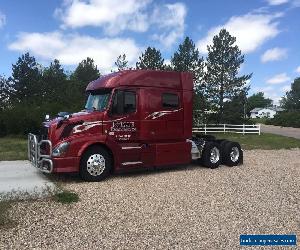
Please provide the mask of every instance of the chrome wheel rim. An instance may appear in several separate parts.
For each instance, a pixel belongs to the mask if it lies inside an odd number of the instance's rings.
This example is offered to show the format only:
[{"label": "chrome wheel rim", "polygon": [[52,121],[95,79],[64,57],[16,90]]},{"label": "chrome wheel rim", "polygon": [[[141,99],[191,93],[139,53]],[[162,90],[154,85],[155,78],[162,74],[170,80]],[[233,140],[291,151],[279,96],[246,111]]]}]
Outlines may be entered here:
[{"label": "chrome wheel rim", "polygon": [[239,154],[239,149],[236,147],[232,147],[230,155],[231,161],[234,162],[238,161],[240,153]]},{"label": "chrome wheel rim", "polygon": [[94,154],[90,156],[87,161],[87,169],[88,173],[92,175],[93,176],[98,176],[102,174],[105,168],[105,158],[100,154]]},{"label": "chrome wheel rim", "polygon": [[218,162],[220,158],[220,152],[218,148],[217,147],[213,147],[210,152],[210,162],[214,164]]}]

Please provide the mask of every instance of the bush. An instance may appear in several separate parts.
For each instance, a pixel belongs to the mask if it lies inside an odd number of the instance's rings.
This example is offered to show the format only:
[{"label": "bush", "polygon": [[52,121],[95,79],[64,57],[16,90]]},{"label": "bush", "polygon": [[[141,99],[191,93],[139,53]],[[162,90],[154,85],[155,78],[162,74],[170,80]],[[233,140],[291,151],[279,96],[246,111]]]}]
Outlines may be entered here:
[{"label": "bush", "polygon": [[290,111],[288,112],[281,112],[275,115],[273,119],[270,119],[266,121],[266,124],[280,126],[287,127],[291,127],[300,128],[300,112],[294,111]]},{"label": "bush", "polygon": [[8,135],[25,135],[29,133],[38,133],[41,128],[42,123],[44,120],[46,114],[48,114],[52,117],[56,116],[58,112],[63,111],[71,111],[69,112],[75,111],[73,107],[66,105],[55,103],[45,103],[41,105],[36,104],[32,103],[21,103],[15,105],[12,107],[0,112],[0,137]]},{"label": "bush", "polygon": [[270,118],[264,117],[260,118],[250,118],[249,121],[253,124],[261,123],[262,124],[266,124]]}]

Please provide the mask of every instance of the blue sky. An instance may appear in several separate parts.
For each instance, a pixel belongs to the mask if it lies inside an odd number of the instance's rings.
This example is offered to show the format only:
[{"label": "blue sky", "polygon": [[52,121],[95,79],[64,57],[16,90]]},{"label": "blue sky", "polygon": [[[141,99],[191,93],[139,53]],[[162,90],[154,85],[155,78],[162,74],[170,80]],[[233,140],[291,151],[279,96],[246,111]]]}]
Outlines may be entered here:
[{"label": "blue sky", "polygon": [[237,37],[237,44],[245,55],[245,62],[241,69],[241,74],[254,72],[251,81],[251,93],[262,91],[276,102],[290,87],[291,80],[300,75],[300,35],[299,31],[300,23],[300,0],[254,0],[248,1],[236,0],[184,1],[124,0],[50,0],[46,1],[36,0],[19,1],[15,0],[0,1],[0,73],[9,76],[11,72],[11,64],[16,62],[18,56],[27,51],[34,55],[40,63],[46,66],[55,58],[59,59],[66,69],[73,70],[80,61],[88,56],[93,58],[102,72],[110,72],[118,55],[125,52],[130,63],[134,64],[141,53],[147,46],[154,46],[160,49],[164,57],[168,61],[185,36],[191,37],[205,58],[206,47],[220,28],[225,27],[233,35]]}]

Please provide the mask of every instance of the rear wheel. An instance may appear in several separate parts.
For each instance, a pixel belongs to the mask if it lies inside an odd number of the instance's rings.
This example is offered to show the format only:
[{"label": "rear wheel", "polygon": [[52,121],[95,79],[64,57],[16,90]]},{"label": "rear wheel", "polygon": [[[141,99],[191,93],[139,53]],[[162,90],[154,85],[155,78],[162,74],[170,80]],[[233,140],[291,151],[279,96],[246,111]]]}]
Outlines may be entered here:
[{"label": "rear wheel", "polygon": [[201,163],[205,166],[213,169],[218,167],[220,165],[221,161],[220,147],[218,143],[212,142],[206,142],[206,143],[203,150],[201,159]]},{"label": "rear wheel", "polygon": [[196,135],[196,137],[200,138],[206,141],[215,141],[216,140],[215,136],[211,135],[207,135],[200,134]]},{"label": "rear wheel", "polygon": [[112,162],[110,154],[105,149],[100,146],[96,146],[89,148],[83,155],[80,162],[80,175],[83,180],[88,181],[100,181],[102,180],[109,175],[111,167],[112,167]]},{"label": "rear wheel", "polygon": [[224,146],[222,153],[223,163],[226,165],[231,166],[235,166],[241,163],[242,163],[243,159],[243,151],[242,151],[239,143],[235,142],[227,141],[225,145]]}]

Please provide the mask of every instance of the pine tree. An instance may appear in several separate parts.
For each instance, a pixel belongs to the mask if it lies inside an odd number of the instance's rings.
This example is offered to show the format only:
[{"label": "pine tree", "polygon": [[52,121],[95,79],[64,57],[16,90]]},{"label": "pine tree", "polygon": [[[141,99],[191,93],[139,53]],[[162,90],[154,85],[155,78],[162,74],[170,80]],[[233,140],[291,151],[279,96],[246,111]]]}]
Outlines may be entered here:
[{"label": "pine tree", "polygon": [[175,71],[186,72],[191,72],[193,75],[194,82],[196,85],[202,83],[203,76],[204,74],[203,70],[204,66],[203,58],[201,57],[199,52],[194,43],[189,37],[186,37],[183,43],[179,45],[178,50],[176,51],[171,59],[171,63],[172,67]]},{"label": "pine tree", "polygon": [[201,57],[199,52],[194,43],[189,37],[186,37],[182,44],[180,44],[177,51],[176,51],[171,59],[171,65],[173,70],[181,72],[185,71],[186,72],[190,72],[193,74],[194,88],[194,96],[193,111],[198,112],[197,116],[199,116],[199,110],[201,117],[201,123],[205,119],[204,114],[205,109],[207,105],[204,97],[205,89],[205,85],[203,81],[204,71],[204,64],[203,57]]},{"label": "pine tree", "polygon": [[85,59],[79,63],[79,64],[75,70],[71,78],[75,78],[77,80],[82,84],[85,86],[91,81],[95,80],[95,79],[99,78],[100,74],[100,73],[92,58],[87,57],[87,59]]},{"label": "pine tree", "polygon": [[9,82],[5,77],[0,75],[0,112],[4,110],[8,105],[9,104],[10,88]]},{"label": "pine tree", "polygon": [[51,65],[43,70],[42,78],[43,92],[41,93],[43,97],[44,97],[46,101],[55,101],[62,102],[66,100],[65,96],[66,88],[66,83],[67,77],[61,65],[57,59],[54,60],[54,61],[49,64]]},{"label": "pine tree", "polygon": [[100,73],[92,58],[86,57],[88,58],[80,62],[74,72],[71,76],[68,82],[70,86],[69,88],[73,88],[73,92],[71,96],[69,96],[69,100],[71,101],[75,99],[76,99],[73,103],[72,109],[80,109],[84,107],[85,99],[85,91],[87,86],[91,81],[95,80],[100,77]]},{"label": "pine tree", "polygon": [[126,59],[126,54],[122,54],[124,55],[120,55],[118,56],[116,61],[115,64],[119,72],[120,71],[128,69],[128,61]]},{"label": "pine tree", "polygon": [[136,68],[139,69],[145,69],[160,70],[164,70],[164,59],[163,59],[160,51],[155,49],[155,48],[148,47],[145,51],[139,58],[139,60],[136,64]]},{"label": "pine tree", "polygon": [[297,77],[291,85],[291,90],[287,92],[285,96],[283,97],[281,101],[281,105],[287,110],[292,111],[296,111],[294,110],[300,111],[300,77]]},{"label": "pine tree", "polygon": [[41,87],[40,84],[41,72],[40,67],[37,63],[34,57],[30,56],[28,52],[19,57],[17,63],[12,65],[12,77],[9,79],[12,83],[13,91],[12,100],[19,102],[27,100],[33,101],[40,98]]},{"label": "pine tree", "polygon": [[235,44],[236,38],[230,35],[225,29],[221,29],[218,35],[214,36],[213,40],[213,44],[208,46],[207,64],[206,62],[207,71],[205,75],[205,79],[207,87],[207,96],[218,113],[217,118],[217,122],[223,122],[224,106],[224,100],[231,100],[235,97],[240,95],[242,92],[247,93],[248,89],[249,89],[246,84],[253,74],[238,76],[238,71],[241,65],[244,61],[244,55],[241,54],[241,50]]}]

